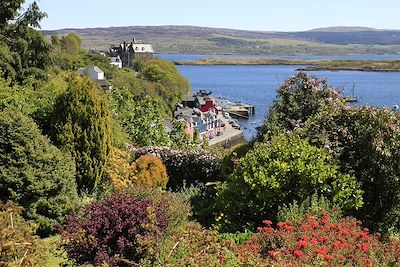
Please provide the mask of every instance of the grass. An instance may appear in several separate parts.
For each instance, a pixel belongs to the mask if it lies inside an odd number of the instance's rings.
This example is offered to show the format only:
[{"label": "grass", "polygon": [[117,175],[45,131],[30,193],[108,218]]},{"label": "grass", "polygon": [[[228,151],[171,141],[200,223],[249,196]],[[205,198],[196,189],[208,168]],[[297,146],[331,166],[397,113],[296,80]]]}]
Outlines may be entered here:
[{"label": "grass", "polygon": [[42,267],[50,267],[61,266],[61,265],[65,260],[63,256],[63,252],[57,248],[57,244],[60,240],[60,236],[53,236],[48,238],[42,239],[42,243],[46,250],[47,255],[46,256],[47,259],[46,264]]}]

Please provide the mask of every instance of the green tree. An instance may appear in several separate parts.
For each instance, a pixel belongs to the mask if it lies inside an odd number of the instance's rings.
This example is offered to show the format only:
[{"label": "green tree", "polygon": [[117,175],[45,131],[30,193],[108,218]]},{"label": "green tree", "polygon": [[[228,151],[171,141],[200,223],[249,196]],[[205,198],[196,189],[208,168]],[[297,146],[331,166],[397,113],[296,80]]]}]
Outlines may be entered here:
[{"label": "green tree", "polygon": [[0,20],[1,25],[0,32],[0,54],[5,55],[0,66],[7,66],[3,71],[3,76],[9,79],[13,82],[21,83],[29,76],[44,78],[45,74],[44,70],[48,67],[51,62],[50,54],[51,46],[45,39],[43,34],[32,28],[40,28],[40,21],[47,15],[41,12],[36,2],[33,2],[28,8],[26,12],[18,16],[18,11],[23,1],[2,1],[2,8],[1,12],[6,16]]},{"label": "green tree", "polygon": [[49,235],[52,231],[52,226],[56,223],[60,223],[65,215],[73,209],[76,203],[77,197],[76,186],[74,178],[75,168],[72,159],[53,146],[48,139],[42,136],[36,124],[29,118],[25,116],[19,111],[6,109],[8,110],[0,111],[0,200],[5,201],[12,201],[24,207],[23,216],[27,219],[32,220],[39,225],[39,229],[38,233],[41,235]]},{"label": "green tree", "polygon": [[186,131],[186,123],[181,121],[173,120],[172,122],[173,128],[169,135],[170,135],[171,145],[174,147],[184,149],[189,149],[195,146],[196,145],[193,140],[193,136],[192,138]]},{"label": "green tree", "polygon": [[326,80],[316,78],[309,75],[306,73],[302,72],[285,81],[280,87],[277,92],[277,99],[271,107],[268,113],[267,122],[259,129],[259,136],[262,140],[262,135],[271,131],[276,126],[286,131],[292,131],[303,126],[307,119],[319,113],[329,109],[331,110],[338,106],[344,106],[344,103],[338,92],[329,87]]},{"label": "green tree", "polygon": [[24,0],[2,0],[0,4],[0,29],[2,29],[7,25],[9,21],[13,19],[17,16],[22,4],[26,1]]},{"label": "green tree", "polygon": [[61,43],[61,50],[69,54],[75,55],[79,53],[81,49],[81,46],[82,42],[79,36],[74,33],[71,33],[66,36],[63,36],[60,41]]},{"label": "green tree", "polygon": [[334,203],[345,209],[352,209],[362,206],[362,192],[359,188],[354,177],[339,172],[339,167],[333,159],[322,149],[312,146],[298,136],[280,134],[272,137],[268,143],[259,143],[243,157],[228,180],[218,186],[219,198],[219,203],[227,228],[231,230],[239,230],[243,226],[248,225],[252,227],[260,223],[262,218],[276,216],[279,207],[286,203],[290,203],[295,200],[301,202],[314,193],[328,197]]},{"label": "green tree", "polygon": [[111,138],[110,118],[107,97],[101,94],[94,83],[91,80],[77,76],[71,76],[68,81],[68,88],[66,92],[59,97],[56,103],[52,125],[53,129],[51,134],[57,146],[70,152],[76,164],[77,170],[76,178],[79,192],[92,192],[97,186],[103,174],[111,147]]},{"label": "green tree", "polygon": [[160,106],[158,101],[150,98],[151,97],[146,97],[142,100],[135,101],[133,98],[133,94],[127,89],[123,88],[116,88],[113,92],[113,106],[117,117],[132,143],[138,146],[153,146],[151,145],[161,146],[170,145],[170,140],[164,122]]},{"label": "green tree", "polygon": [[385,231],[392,228],[400,229],[400,155],[400,114],[385,109],[365,107],[361,108],[347,108],[339,109],[335,112],[321,113],[308,120],[303,129],[299,129],[298,133],[304,138],[308,139],[311,144],[325,149],[340,161],[341,171],[345,173],[351,173],[361,185],[361,188],[364,192],[364,206],[353,214],[363,220],[367,226],[374,230]]}]

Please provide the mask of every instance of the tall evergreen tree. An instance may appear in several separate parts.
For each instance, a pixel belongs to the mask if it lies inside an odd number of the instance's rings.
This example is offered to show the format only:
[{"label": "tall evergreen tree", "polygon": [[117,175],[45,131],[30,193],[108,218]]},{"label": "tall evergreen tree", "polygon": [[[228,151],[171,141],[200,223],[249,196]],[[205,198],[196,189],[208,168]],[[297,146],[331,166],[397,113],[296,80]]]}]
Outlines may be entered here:
[{"label": "tall evergreen tree", "polygon": [[76,76],[71,76],[68,81],[69,87],[65,93],[59,97],[57,101],[52,125],[53,129],[51,134],[56,144],[61,148],[70,152],[76,163],[77,173],[76,177],[79,192],[92,192],[97,186],[103,173],[111,147],[111,134],[109,110],[107,98],[101,94],[94,83],[89,79]]}]

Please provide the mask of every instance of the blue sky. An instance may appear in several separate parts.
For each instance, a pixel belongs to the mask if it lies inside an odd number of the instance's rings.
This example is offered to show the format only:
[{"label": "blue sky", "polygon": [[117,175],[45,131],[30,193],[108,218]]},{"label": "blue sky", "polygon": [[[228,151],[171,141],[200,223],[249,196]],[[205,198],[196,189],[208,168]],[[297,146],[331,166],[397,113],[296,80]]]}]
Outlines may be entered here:
[{"label": "blue sky", "polygon": [[[399,16],[400,6],[400,0],[382,0],[376,1],[366,0],[220,0],[89,0],[38,0],[39,4],[42,10],[48,13],[48,18],[42,21],[42,28],[48,30],[52,29],[121,26],[146,25],[191,25],[254,30],[275,31],[287,31],[308,30],[312,28],[343,25],[348,26],[362,26],[385,29],[400,29],[400,20]],[[27,0],[28,4],[33,0]]]}]

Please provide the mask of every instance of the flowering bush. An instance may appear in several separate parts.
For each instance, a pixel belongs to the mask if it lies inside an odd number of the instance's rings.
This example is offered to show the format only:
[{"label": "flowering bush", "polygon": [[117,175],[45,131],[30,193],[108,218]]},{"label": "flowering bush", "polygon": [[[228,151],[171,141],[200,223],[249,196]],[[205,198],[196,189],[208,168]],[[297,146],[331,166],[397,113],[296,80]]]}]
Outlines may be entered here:
[{"label": "flowering bush", "polygon": [[400,261],[400,242],[397,240],[390,240],[384,243],[380,238],[380,234],[370,234],[368,229],[361,226],[362,222],[350,217],[341,218],[335,223],[332,222],[328,213],[321,213],[318,215],[314,215],[307,213],[304,219],[296,223],[289,221],[279,222],[274,229],[272,221],[266,220],[263,222],[264,226],[257,229],[259,234],[253,237],[241,246],[236,246],[228,244],[242,262],[256,258],[261,266],[318,266],[322,265],[335,266],[383,266],[387,265],[391,266]]},{"label": "flowering bush", "polygon": [[158,242],[159,237],[164,231],[168,224],[168,220],[162,209],[154,205],[149,201],[139,199],[126,195],[118,193],[103,201],[91,204],[85,208],[82,215],[74,214],[69,215],[65,222],[57,228],[63,238],[63,247],[66,251],[69,258],[78,264],[95,264],[96,266],[106,263],[111,266],[127,264],[130,266],[135,264],[143,257],[152,251]]},{"label": "flowering bush", "polygon": [[221,158],[215,154],[201,150],[192,152],[173,149],[166,147],[151,147],[135,148],[131,147],[130,150],[138,156],[147,155],[153,155],[161,158],[167,169],[169,180],[167,187],[174,189],[180,189],[184,184],[189,185],[198,182],[206,183],[207,182],[213,182],[221,178]]}]

